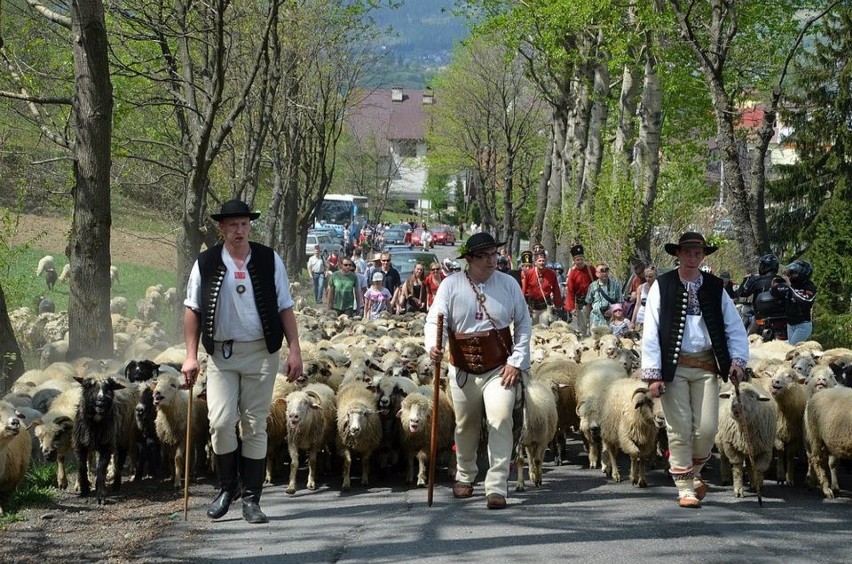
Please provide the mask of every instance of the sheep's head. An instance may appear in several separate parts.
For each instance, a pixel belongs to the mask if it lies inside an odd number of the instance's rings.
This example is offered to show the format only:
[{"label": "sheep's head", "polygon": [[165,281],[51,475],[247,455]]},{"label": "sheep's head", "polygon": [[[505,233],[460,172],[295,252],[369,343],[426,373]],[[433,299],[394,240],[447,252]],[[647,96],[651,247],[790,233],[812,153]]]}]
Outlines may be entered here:
[{"label": "sheep's head", "polygon": [[0,444],[17,436],[23,427],[22,420],[23,416],[9,403],[4,401],[0,401],[0,425],[4,425],[0,431]]},{"label": "sheep's head", "polygon": [[181,388],[181,383],[177,375],[171,374],[167,374],[159,377],[153,392],[153,402],[155,406],[160,407],[170,405],[179,393]]},{"label": "sheep's head", "polygon": [[775,374],[772,377],[770,391],[773,396],[776,396],[800,381],[800,376],[791,368],[787,367],[783,367],[776,370]]}]

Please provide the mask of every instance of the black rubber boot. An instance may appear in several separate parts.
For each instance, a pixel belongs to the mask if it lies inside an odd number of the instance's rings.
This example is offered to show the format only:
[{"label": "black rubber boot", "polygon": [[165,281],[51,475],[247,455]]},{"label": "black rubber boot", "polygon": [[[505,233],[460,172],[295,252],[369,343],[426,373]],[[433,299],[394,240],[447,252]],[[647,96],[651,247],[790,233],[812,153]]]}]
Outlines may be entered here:
[{"label": "black rubber boot", "polygon": [[260,508],[259,503],[266,472],[266,458],[256,460],[242,457],[243,503],[242,509],[244,519],[251,524],[267,523],[268,519]]},{"label": "black rubber boot", "polygon": [[228,512],[230,504],[235,500],[239,498],[240,492],[238,485],[238,468],[239,458],[238,449],[230,453],[219,455],[215,455],[216,459],[216,463],[220,486],[220,492],[214,500],[209,506],[207,512],[208,517],[215,519],[221,518]]}]

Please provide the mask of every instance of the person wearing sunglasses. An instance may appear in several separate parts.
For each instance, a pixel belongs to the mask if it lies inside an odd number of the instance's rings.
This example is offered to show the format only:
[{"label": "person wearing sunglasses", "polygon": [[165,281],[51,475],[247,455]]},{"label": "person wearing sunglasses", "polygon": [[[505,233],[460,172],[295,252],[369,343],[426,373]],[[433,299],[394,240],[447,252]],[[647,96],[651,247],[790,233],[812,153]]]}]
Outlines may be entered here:
[{"label": "person wearing sunglasses", "polygon": [[611,306],[620,301],[621,291],[621,284],[611,275],[609,267],[606,263],[600,263],[595,267],[596,280],[590,284],[587,295],[587,299],[591,303],[590,322],[591,326],[608,326],[609,320],[611,316]]},{"label": "person wearing sunglasses", "polygon": [[346,258],[341,260],[341,269],[333,273],[329,278],[327,285],[327,289],[326,306],[337,313],[353,316],[355,311],[360,310],[361,304],[360,296],[358,291],[359,287],[359,281],[357,276],[354,271],[354,262],[350,259]]},{"label": "person wearing sunglasses", "polygon": [[424,286],[426,290],[426,300],[427,310],[431,307],[440,284],[445,277],[441,265],[437,261],[430,264],[430,271],[424,281]]},{"label": "person wearing sunglasses", "polygon": [[[484,483],[486,506],[490,509],[506,508],[507,484],[512,453],[513,411],[519,398],[523,373],[530,368],[531,323],[528,309],[520,288],[512,277],[497,270],[498,248],[504,245],[487,233],[476,233],[460,249],[460,257],[467,261],[467,270],[448,277],[441,282],[426,321],[424,341],[432,362],[442,362],[445,347],[449,347],[449,387],[456,415],[455,437],[457,461],[457,481],[453,488],[454,498],[468,498],[474,495],[474,483],[478,473],[477,453],[483,420],[487,426],[489,466]],[[443,342],[436,343],[439,314],[443,315]]]}]

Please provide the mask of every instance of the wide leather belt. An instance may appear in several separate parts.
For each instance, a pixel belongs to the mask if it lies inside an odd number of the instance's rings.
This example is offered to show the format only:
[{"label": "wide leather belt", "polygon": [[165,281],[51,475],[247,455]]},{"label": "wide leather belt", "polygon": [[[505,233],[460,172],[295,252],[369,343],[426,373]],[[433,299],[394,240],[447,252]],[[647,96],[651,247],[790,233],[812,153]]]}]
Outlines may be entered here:
[{"label": "wide leather belt", "polygon": [[700,358],[688,356],[682,354],[678,360],[678,366],[681,366],[700,369],[714,374],[718,374],[718,369],[715,362],[711,360],[703,360]]},{"label": "wide leather belt", "polygon": [[448,341],[450,354],[449,363],[461,370],[474,374],[482,374],[505,364],[514,345],[510,329],[507,327],[502,329],[470,333],[456,333],[450,332]]}]

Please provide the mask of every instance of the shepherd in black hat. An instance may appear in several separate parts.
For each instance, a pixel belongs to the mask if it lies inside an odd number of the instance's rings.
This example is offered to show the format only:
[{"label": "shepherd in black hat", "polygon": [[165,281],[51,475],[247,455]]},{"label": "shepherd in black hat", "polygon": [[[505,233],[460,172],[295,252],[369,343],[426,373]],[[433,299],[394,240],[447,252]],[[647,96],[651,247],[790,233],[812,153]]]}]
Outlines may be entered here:
[{"label": "shepherd in black hat", "polygon": [[[252,221],[260,216],[239,199],[223,203],[220,213],[211,215],[224,241],[200,254],[190,273],[185,301],[184,330],[186,345],[186,359],[182,367],[185,383],[191,388],[199,369],[198,350],[201,343],[208,354],[207,371],[207,397],[209,424],[221,491],[208,508],[207,515],[214,520],[224,516],[233,500],[241,496],[238,487],[242,483],[242,514],[248,523],[264,523],[268,521],[259,504],[266,473],[267,440],[266,423],[280,360],[279,352],[285,335],[289,346],[284,372],[292,383],[302,374],[303,369],[297,328],[286,270],[280,257],[269,247],[248,240]],[[235,422],[239,422],[241,445],[237,438]]]},{"label": "shepherd in black hat", "polygon": [[[487,233],[478,233],[471,236],[460,250],[460,257],[467,260],[467,272],[451,275],[441,282],[427,316],[425,328],[425,345],[433,362],[439,363],[443,358],[446,344],[450,350],[449,386],[456,412],[457,481],[452,490],[455,498],[468,498],[474,494],[474,483],[478,473],[477,453],[483,416],[488,426],[488,444],[489,466],[484,482],[486,505],[490,510],[506,508],[507,483],[512,455],[513,412],[522,372],[529,369],[531,329],[530,316],[520,288],[512,277],[497,270],[498,248],[503,245]],[[436,342],[439,315],[443,315],[443,342]]]},{"label": "shepherd in black hat", "polygon": [[676,243],[665,244],[665,251],[679,259],[679,268],[660,275],[647,293],[642,342],[642,378],[647,382],[650,395],[661,400],[668,427],[670,473],[676,485],[680,508],[698,508],[707,492],[706,484],[701,480],[701,470],[710,457],[718,425],[719,375],[726,382],[729,378],[736,387],[745,377],[744,368],[749,355],[748,343],[744,326],[720,278],[699,270],[704,257],[718,249],[707,244],[703,236],[695,232],[685,232]]}]

